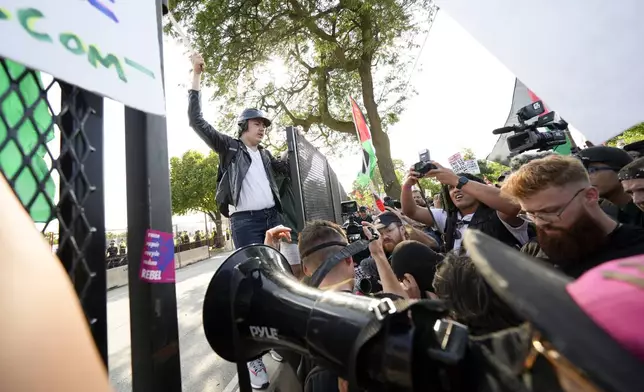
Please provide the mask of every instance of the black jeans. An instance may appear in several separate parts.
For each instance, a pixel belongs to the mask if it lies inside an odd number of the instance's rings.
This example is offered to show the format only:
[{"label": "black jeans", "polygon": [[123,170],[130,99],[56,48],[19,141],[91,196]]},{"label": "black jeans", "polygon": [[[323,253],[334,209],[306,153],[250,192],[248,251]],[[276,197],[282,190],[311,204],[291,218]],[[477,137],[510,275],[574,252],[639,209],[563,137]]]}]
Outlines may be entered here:
[{"label": "black jeans", "polygon": [[277,210],[274,206],[273,208],[253,211],[244,211],[233,213],[230,219],[232,236],[235,248],[240,248],[252,244],[263,244],[266,231],[269,229],[282,224],[281,217]]}]

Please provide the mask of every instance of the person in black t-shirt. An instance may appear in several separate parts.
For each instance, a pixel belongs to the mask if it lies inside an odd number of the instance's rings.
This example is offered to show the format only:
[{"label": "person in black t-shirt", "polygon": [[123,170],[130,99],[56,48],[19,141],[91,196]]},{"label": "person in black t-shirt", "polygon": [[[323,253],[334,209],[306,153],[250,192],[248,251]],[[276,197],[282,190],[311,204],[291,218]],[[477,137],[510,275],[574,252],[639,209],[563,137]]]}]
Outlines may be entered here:
[{"label": "person in black t-shirt", "polygon": [[636,255],[644,253],[644,229],[617,223],[603,211],[599,205],[599,191],[591,185],[587,171],[580,160],[569,156],[553,155],[532,161],[523,166],[509,177],[501,188],[503,193],[517,201],[522,207],[521,217],[535,223],[538,243],[529,243],[524,247],[523,251],[548,260],[570,276],[577,277],[595,266],[614,259]]},{"label": "person in black t-shirt", "polygon": [[365,222],[373,223],[373,219],[371,215],[369,215],[368,211],[366,206],[360,206],[357,221],[358,223]]}]

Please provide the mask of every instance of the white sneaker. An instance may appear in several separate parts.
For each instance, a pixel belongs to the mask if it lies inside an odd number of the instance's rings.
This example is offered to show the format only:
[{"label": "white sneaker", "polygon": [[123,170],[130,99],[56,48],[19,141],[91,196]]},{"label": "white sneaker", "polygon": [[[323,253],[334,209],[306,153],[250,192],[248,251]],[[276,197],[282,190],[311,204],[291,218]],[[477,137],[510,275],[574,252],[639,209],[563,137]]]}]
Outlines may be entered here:
[{"label": "white sneaker", "polygon": [[282,362],[283,361],[283,357],[280,355],[274,350],[270,350],[270,354],[273,359],[278,362]]},{"label": "white sneaker", "polygon": [[266,389],[269,385],[269,380],[266,368],[261,358],[247,363],[248,370],[249,370],[251,388],[255,389]]}]

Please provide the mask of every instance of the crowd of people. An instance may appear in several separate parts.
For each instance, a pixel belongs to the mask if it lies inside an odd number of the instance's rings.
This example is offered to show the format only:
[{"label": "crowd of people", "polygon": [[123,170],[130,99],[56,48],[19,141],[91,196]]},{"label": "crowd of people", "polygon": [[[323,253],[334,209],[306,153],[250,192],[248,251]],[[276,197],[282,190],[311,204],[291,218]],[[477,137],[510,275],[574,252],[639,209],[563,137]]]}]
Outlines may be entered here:
[{"label": "crowd of people", "polygon": [[[511,331],[526,331],[525,325],[541,325],[523,309],[531,304],[512,305],[503,291],[507,285],[490,283],[492,267],[481,269],[468,249],[465,233],[473,229],[486,235],[490,243],[512,250],[506,264],[513,265],[512,257],[535,264],[535,281],[580,282],[597,278],[598,271],[610,262],[644,254],[644,158],[635,159],[628,152],[616,147],[594,146],[582,150],[576,155],[541,154],[533,159],[527,159],[492,183],[472,174],[455,172],[432,161],[436,168],[423,175],[410,169],[405,177],[398,204],[390,199],[370,206],[361,206],[355,218],[363,227],[363,238],[369,240],[367,257],[361,260],[354,256],[346,257],[325,275],[317,288],[395,299],[431,299],[444,301],[450,309],[450,318],[467,327],[474,339]],[[191,126],[220,157],[218,177],[217,201],[223,214],[230,217],[232,236],[235,247],[264,242],[279,249],[292,267],[293,275],[305,284],[327,260],[343,251],[350,244],[344,227],[332,221],[312,221],[299,228],[295,217],[287,154],[277,159],[260,144],[271,122],[261,110],[246,109],[238,119],[239,131],[236,138],[218,132],[202,118],[200,102],[200,81],[203,58],[193,55],[194,80],[189,95],[189,116]],[[629,355],[644,363],[644,332],[614,326],[619,320],[607,323],[591,314],[599,327]],[[315,391],[347,390],[347,383],[328,371],[304,360],[295,360],[293,365],[298,367],[306,390]],[[634,269],[625,272],[624,264],[617,266],[622,285],[639,288],[638,306],[634,301],[625,303],[611,296],[616,310],[643,314],[644,255],[630,261]],[[504,380],[496,390],[568,390],[570,379],[554,378],[544,382],[545,388],[521,378],[531,368],[506,362],[498,366],[517,378]],[[573,380],[585,390],[601,390],[603,379],[587,376],[593,361],[578,364],[567,358],[579,378]],[[261,389],[268,387],[269,380],[262,358],[247,363],[252,388]],[[441,194],[426,200],[418,186],[420,177],[431,177],[442,184]],[[524,352],[523,343],[531,341],[518,339],[512,349]],[[288,353],[271,351],[273,358],[281,362]],[[492,351],[497,356],[507,359],[514,355]],[[597,281],[596,291],[601,292],[603,282]],[[550,341],[562,343],[555,337],[549,336]],[[556,309],[560,303],[549,303]],[[560,370],[554,363],[554,374]]]}]

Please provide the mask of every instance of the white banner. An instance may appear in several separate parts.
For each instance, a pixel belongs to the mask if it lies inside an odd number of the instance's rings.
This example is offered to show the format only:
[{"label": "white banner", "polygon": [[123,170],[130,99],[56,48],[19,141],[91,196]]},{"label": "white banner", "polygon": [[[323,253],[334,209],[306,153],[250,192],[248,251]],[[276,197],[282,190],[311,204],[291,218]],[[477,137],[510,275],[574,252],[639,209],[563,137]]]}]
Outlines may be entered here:
[{"label": "white banner", "polygon": [[113,99],[133,108],[160,115],[165,114],[165,104],[162,80],[160,51],[157,29],[156,0],[0,0],[0,55],[37,70],[48,73],[64,81]]},{"label": "white banner", "polygon": [[602,0],[571,1],[551,0],[529,1],[503,0],[436,0],[440,7],[459,23],[534,92],[593,143],[599,144],[644,120],[644,77],[642,77],[644,24],[640,20],[644,14],[644,0],[624,0],[609,2]]}]

